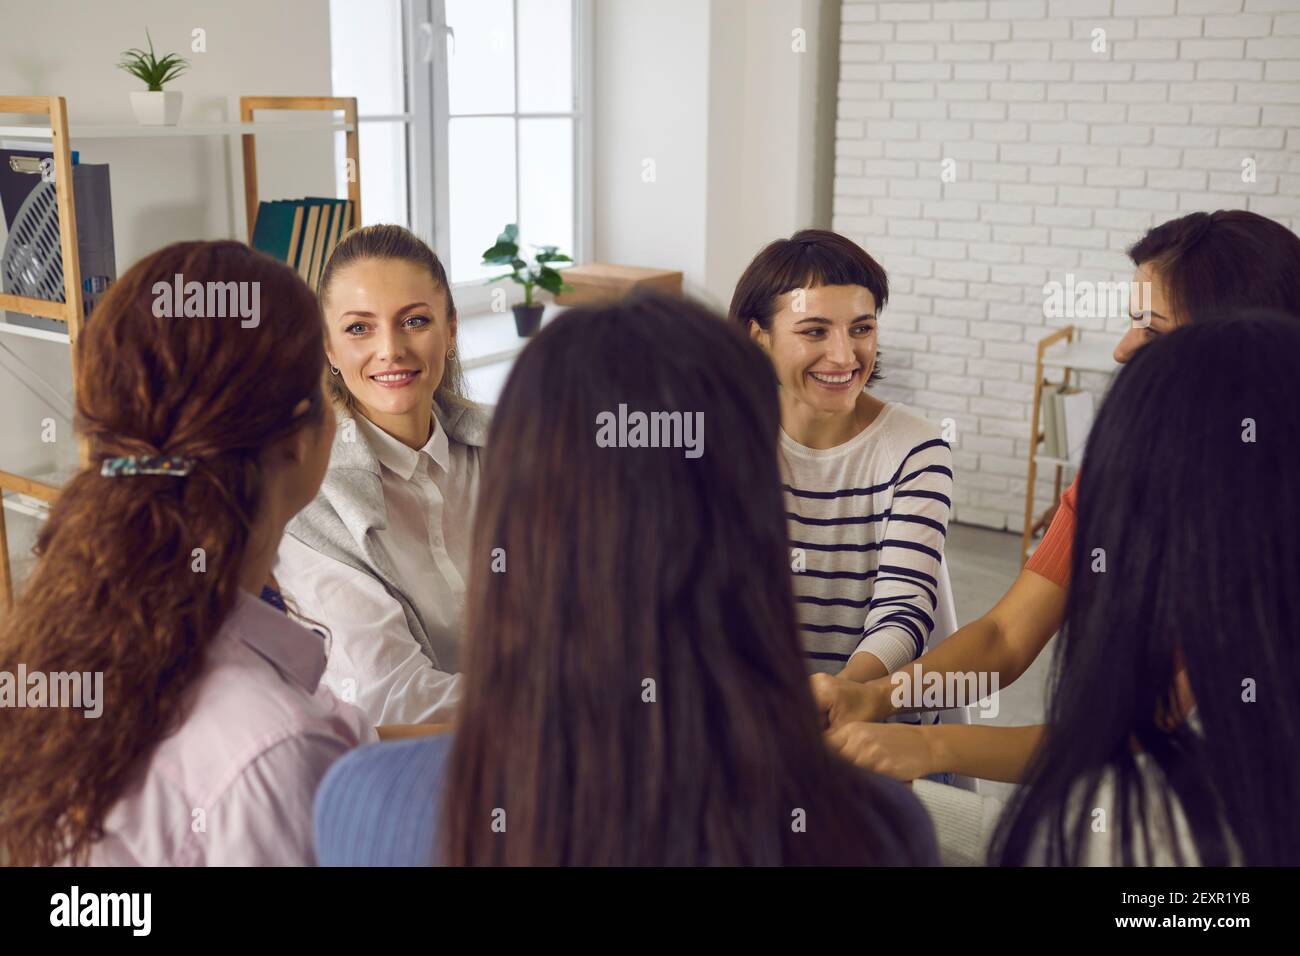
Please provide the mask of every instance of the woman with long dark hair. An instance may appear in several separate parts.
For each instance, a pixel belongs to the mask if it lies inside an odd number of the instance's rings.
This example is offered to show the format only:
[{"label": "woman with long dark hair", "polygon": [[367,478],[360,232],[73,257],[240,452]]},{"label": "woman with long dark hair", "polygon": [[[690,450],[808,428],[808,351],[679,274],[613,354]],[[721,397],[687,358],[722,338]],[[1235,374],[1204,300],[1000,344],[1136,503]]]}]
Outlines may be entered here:
[{"label": "woman with long dark hair", "polygon": [[[133,265],[101,300],[77,344],[77,423],[90,460],[62,489],[37,540],[38,563],[0,630],[0,670],[102,679],[102,697],[94,709],[48,705],[5,710],[0,726],[0,856],[18,865],[87,862],[115,865],[311,864],[310,811],[315,790],[330,763],[354,745],[375,740],[375,730],[360,711],[318,686],[327,659],[324,637],[291,619],[270,575],[284,525],[314,496],[325,471],[334,427],[322,386],[324,362],[319,308],[311,291],[289,268],[237,242],[188,242],[168,246]],[[252,308],[251,321],[229,313],[231,288]]]},{"label": "woman with long dark hair", "polygon": [[[1084,863],[1300,865],[1300,772],[1300,718],[1292,700],[1300,673],[1300,485],[1294,479],[1296,449],[1300,447],[1300,323],[1291,318],[1254,317],[1192,325],[1139,355],[1120,373],[1100,411],[1086,448],[1065,620],[1055,657],[1044,742],[1006,813],[995,844],[995,858],[1004,863]],[[1175,708],[1170,691],[1181,667],[1195,707],[1185,722],[1158,719]]]},{"label": "woman with long dark hair", "polygon": [[323,863],[576,864],[907,864],[936,862],[933,835],[919,805],[902,787],[844,763],[823,744],[798,642],[776,447],[780,415],[771,364],[740,332],[698,306],[677,299],[649,298],[606,307],[574,309],[543,330],[518,359],[496,409],[476,522],[470,590],[464,696],[455,736],[367,748],[329,774],[317,802],[318,849]]},{"label": "woman with long dark hair", "polygon": [[[1061,626],[1065,615],[1081,474],[1064,494],[1049,531],[1007,593],[987,614],[962,628],[898,676],[901,686],[884,679],[863,685],[822,675],[814,676],[814,692],[832,730],[832,740],[854,761],[903,780],[944,772],[1012,782],[1019,780],[1039,740],[1042,727],[912,726],[872,723],[910,709],[896,705],[895,700],[915,701],[923,697],[918,688],[937,678],[942,686],[949,674],[992,672],[1004,687],[1022,675]],[[1143,346],[1178,328],[1231,314],[1233,309],[1261,307],[1300,317],[1300,238],[1280,224],[1250,211],[1196,212],[1153,228],[1128,250],[1136,269],[1134,282],[1149,284],[1150,296],[1115,349],[1115,359],[1122,364],[1131,360]],[[944,707],[967,702],[945,700]],[[1139,413],[1157,415],[1153,408]]]}]

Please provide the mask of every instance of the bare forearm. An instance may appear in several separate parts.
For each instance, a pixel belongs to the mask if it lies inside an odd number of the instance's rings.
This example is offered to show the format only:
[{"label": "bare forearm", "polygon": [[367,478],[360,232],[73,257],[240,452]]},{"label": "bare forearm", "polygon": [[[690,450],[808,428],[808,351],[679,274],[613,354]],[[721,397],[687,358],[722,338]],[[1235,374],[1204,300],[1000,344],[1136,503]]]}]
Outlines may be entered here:
[{"label": "bare forearm", "polygon": [[1044,728],[1040,726],[1004,727],[969,725],[939,724],[923,729],[931,738],[933,773],[948,772],[982,779],[1014,783],[1021,780],[1042,738]]},{"label": "bare forearm", "polygon": [[[870,688],[872,695],[889,702],[885,707],[887,715],[921,711],[926,674],[933,673],[941,676],[950,673],[997,673],[999,685],[1008,684],[1025,670],[1008,647],[1000,628],[992,618],[985,615],[955,632],[935,649],[923,655],[911,664],[886,677],[872,680]],[[945,701],[944,707],[973,705],[975,700]]]},{"label": "bare forearm", "polygon": [[[919,677],[923,682],[927,674],[996,675],[999,687],[1009,685],[1025,672],[1061,625],[1066,599],[1066,589],[1027,569],[1022,572],[1002,599],[986,614],[956,631],[933,650],[921,656],[913,666],[901,669],[893,676],[904,682],[895,698],[915,707],[921,698],[907,683]],[[887,682],[874,681],[868,694],[887,701],[894,686]],[[890,700],[886,713],[901,712]],[[946,706],[973,702],[950,702]]]}]

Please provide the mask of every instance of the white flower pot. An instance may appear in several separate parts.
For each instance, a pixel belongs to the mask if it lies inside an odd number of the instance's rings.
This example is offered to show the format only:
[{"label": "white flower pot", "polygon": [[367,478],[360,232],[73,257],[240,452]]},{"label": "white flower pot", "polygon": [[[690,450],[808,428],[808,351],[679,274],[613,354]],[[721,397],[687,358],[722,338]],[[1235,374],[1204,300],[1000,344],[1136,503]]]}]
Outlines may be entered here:
[{"label": "white flower pot", "polygon": [[172,126],[177,124],[179,119],[183,93],[176,91],[151,92],[147,91],[135,91],[130,94],[132,107],[139,125],[155,125]]}]

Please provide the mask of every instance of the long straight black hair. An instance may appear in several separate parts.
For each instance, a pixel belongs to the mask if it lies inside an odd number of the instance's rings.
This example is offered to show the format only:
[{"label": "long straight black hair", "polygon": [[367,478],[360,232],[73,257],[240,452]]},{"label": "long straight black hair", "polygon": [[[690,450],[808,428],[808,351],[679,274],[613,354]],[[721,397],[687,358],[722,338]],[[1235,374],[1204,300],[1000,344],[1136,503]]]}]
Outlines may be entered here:
[{"label": "long straight black hair", "polygon": [[[830,753],[818,725],[797,634],[777,452],[779,405],[771,362],[738,329],[689,301],[653,296],[602,307],[576,307],[545,328],[518,358],[495,413],[475,525],[464,691],[444,806],[444,853],[447,863],[524,865],[889,864],[924,862],[924,846],[904,846],[909,824],[887,786]],[[602,447],[597,430],[605,413],[618,414],[621,405],[634,412],[703,417],[701,455],[670,447]]]},{"label": "long straight black hair", "polygon": [[[1084,456],[1065,621],[1055,656],[1045,741],[995,838],[993,857],[1004,864],[1078,864],[1098,819],[1097,794],[1105,776],[1114,783],[1113,817],[1103,825],[1118,840],[1122,864],[1149,863],[1161,840],[1152,823],[1174,835],[1173,799],[1181,806],[1200,864],[1300,865],[1300,705],[1300,484],[1295,475],[1296,449],[1300,447],[1300,320],[1256,313],[1233,321],[1198,321],[1148,345],[1120,372],[1097,417]],[[1187,723],[1163,730],[1156,714],[1171,712],[1171,689],[1180,656],[1195,699],[1199,732]],[[1159,767],[1156,785],[1139,773],[1134,743]],[[1175,838],[1167,851],[1178,863],[1188,863]]]}]

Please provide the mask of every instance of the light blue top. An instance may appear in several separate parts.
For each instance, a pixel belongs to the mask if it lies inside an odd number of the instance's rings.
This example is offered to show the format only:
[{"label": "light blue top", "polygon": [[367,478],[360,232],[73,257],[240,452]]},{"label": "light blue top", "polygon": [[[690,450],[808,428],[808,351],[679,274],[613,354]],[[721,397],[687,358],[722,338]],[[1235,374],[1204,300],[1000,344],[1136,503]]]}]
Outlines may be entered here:
[{"label": "light blue top", "polygon": [[451,751],[451,733],[364,746],[349,753],[332,765],[316,793],[314,819],[317,859],[320,866],[429,866],[435,862],[445,765]]}]

